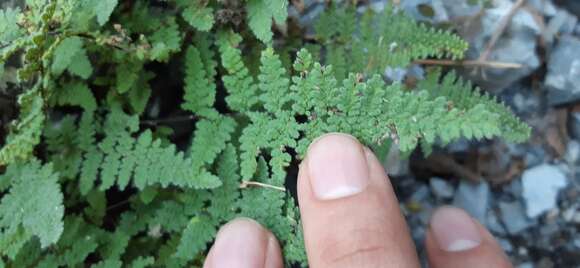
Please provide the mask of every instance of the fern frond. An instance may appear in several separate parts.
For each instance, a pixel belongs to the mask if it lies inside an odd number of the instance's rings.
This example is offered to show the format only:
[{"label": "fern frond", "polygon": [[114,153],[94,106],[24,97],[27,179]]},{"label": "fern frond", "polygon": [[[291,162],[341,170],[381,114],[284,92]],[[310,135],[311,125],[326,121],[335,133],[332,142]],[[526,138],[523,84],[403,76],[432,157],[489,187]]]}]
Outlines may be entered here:
[{"label": "fern frond", "polygon": [[170,55],[179,51],[180,49],[182,38],[182,32],[179,31],[179,27],[177,23],[173,17],[165,20],[162,26],[154,32],[153,32],[149,38],[151,45],[151,49],[149,52],[149,58],[156,61],[163,62],[167,62]]},{"label": "fern frond", "polygon": [[[224,148],[235,125],[232,119],[221,120],[218,125],[213,125],[209,122],[201,123],[204,127],[195,138],[199,141],[194,140],[194,151],[199,147],[199,153],[191,155],[199,157],[199,159],[187,157],[181,152],[177,152],[174,145],[163,147],[159,139],[154,139],[150,131],[145,131],[136,139],[131,136],[138,130],[138,119],[133,116],[129,116],[119,111],[113,111],[109,115],[105,124],[106,137],[95,146],[89,146],[84,152],[84,160],[81,168],[80,181],[81,193],[86,194],[97,180],[97,176],[101,178],[99,190],[106,190],[115,184],[123,190],[132,180],[135,187],[142,190],[148,186],[159,184],[163,187],[167,187],[171,185],[200,189],[213,188],[221,185],[220,180],[214,175],[207,171],[204,165],[213,162],[213,158]],[[215,139],[215,133],[206,131],[220,131],[221,139]],[[86,137],[90,140],[90,134],[81,134],[80,137]]]},{"label": "fern frond", "polygon": [[[444,97],[448,100],[447,106],[451,109],[456,109],[467,118],[471,117],[471,122],[462,124],[462,135],[468,138],[489,138],[493,136],[501,136],[506,139],[513,142],[523,142],[530,134],[530,128],[524,123],[514,117],[510,110],[487,93],[483,93],[477,87],[474,91],[472,84],[464,81],[455,74],[455,72],[451,72],[445,75],[441,75],[441,70],[438,69],[429,73],[426,78],[417,84],[417,88],[428,91],[433,98]],[[445,137],[441,140],[446,143],[457,136]],[[457,132],[451,132],[453,135]]]},{"label": "fern frond", "polygon": [[101,1],[96,1],[95,8],[96,17],[98,22],[100,26],[102,26],[108,22],[110,17],[118,3],[118,0],[99,0]]},{"label": "fern frond", "polygon": [[221,32],[218,37],[217,43],[221,56],[221,60],[222,66],[227,70],[227,75],[222,76],[222,80],[229,94],[226,98],[226,101],[229,107],[233,110],[242,112],[251,110],[249,109],[258,102],[258,89],[248,69],[243,62],[240,51],[237,48],[241,40],[241,36],[232,32]]},{"label": "fern frond", "polygon": [[214,25],[215,21],[213,13],[214,12],[213,8],[207,6],[209,1],[195,0],[193,1],[185,1],[186,8],[181,12],[181,15],[184,19],[187,22],[193,27],[200,31],[207,31],[211,30],[212,26]]},{"label": "fern frond", "polygon": [[9,8],[0,10],[0,44],[8,44],[15,40],[23,35],[23,32],[19,25],[18,26],[19,17],[21,14],[18,8],[15,9]]},{"label": "fern frond", "polygon": [[208,74],[206,70],[205,62],[203,62],[199,51],[195,46],[190,46],[186,52],[185,75],[184,101],[181,108],[203,116],[208,116],[211,112],[215,100],[216,88],[215,83],[210,75],[215,74],[215,70]]},{"label": "fern frond", "polygon": [[82,107],[85,111],[94,111],[97,107],[97,103],[95,98],[90,88],[86,84],[82,82],[78,81],[64,84],[61,88],[55,91],[52,97],[52,103],[62,106],[67,105],[78,106]]},{"label": "fern frond", "polygon": [[6,173],[0,179],[11,181],[10,191],[0,200],[0,224],[1,228],[0,239],[1,252],[14,259],[16,253],[22,245],[34,236],[39,237],[42,249],[57,242],[63,231],[63,219],[64,213],[63,198],[58,181],[58,175],[54,173],[50,165],[42,166],[39,161],[33,160],[25,164],[16,164],[10,165]]},{"label": "fern frond", "polygon": [[280,24],[284,22],[288,16],[287,11],[287,6],[288,2],[284,0],[248,0],[247,3],[248,25],[249,27],[258,39],[263,42],[269,44],[272,40],[273,35],[271,30],[272,20]]},{"label": "fern frond", "polygon": [[[328,64],[340,63],[350,67],[347,72],[364,72],[369,74],[382,73],[387,66],[396,67],[404,67],[414,60],[430,57],[441,58],[461,59],[467,49],[467,43],[458,36],[450,32],[428,27],[415,21],[402,12],[388,5],[382,13],[374,13],[371,8],[365,13],[358,23],[356,23],[356,9],[335,6],[322,14],[315,28],[320,42],[329,46],[326,60]],[[361,31],[357,34],[353,29],[359,23]],[[340,80],[344,76],[339,76]]]},{"label": "fern frond", "polygon": [[59,43],[54,52],[53,61],[51,67],[52,73],[56,75],[61,75],[66,70],[82,78],[87,79],[92,74],[93,70],[83,45],[83,40],[79,37],[74,36],[65,39]]},{"label": "fern frond", "polygon": [[26,160],[30,158],[35,147],[40,141],[41,133],[44,126],[45,117],[43,109],[44,101],[39,92],[38,84],[34,88],[19,96],[18,101],[20,108],[20,114],[18,119],[13,124],[12,129],[6,140],[6,142],[0,150],[0,166],[14,163],[20,160]]}]

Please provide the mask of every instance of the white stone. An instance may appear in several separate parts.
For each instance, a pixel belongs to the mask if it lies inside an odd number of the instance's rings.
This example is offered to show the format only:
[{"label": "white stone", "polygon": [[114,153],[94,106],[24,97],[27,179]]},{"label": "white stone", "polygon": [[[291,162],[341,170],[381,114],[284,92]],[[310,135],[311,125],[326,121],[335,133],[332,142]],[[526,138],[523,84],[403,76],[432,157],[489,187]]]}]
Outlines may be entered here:
[{"label": "white stone", "polygon": [[530,218],[534,218],[551,209],[556,207],[557,195],[560,190],[567,185],[567,178],[561,170],[552,165],[543,164],[527,170],[526,170],[522,176],[523,196],[526,206],[526,213]]}]

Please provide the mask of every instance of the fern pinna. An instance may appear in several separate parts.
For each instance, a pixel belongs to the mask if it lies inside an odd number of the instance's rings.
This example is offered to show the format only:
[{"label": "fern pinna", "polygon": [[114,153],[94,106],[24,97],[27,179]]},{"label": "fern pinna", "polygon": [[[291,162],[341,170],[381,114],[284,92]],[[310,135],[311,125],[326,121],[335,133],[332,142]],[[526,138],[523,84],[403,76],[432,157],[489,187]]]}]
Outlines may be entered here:
[{"label": "fern pinna", "polygon": [[[427,154],[433,145],[443,145],[462,137],[478,139],[500,137],[516,142],[526,139],[530,130],[499,102],[449,72],[433,69],[412,88],[400,83],[387,83],[380,74],[385,67],[404,67],[416,59],[428,57],[462,58],[467,44],[451,32],[436,30],[413,21],[390,5],[383,13],[357,13],[353,7],[334,5],[323,14],[316,25],[316,38],[302,48],[302,41],[274,37],[272,22],[280,26],[287,22],[287,0],[205,1],[170,0],[158,5],[149,1],[85,0],[27,0],[25,8],[10,8],[0,11],[0,77],[16,76],[7,87],[0,86],[3,95],[18,95],[14,103],[18,108],[0,150],[0,264],[17,267],[93,266],[97,267],[200,266],[219,226],[240,215],[258,220],[280,239],[287,263],[305,264],[302,233],[296,202],[286,188],[292,163],[301,159],[313,139],[327,132],[348,132],[372,147],[396,142],[401,150],[408,153],[419,146]],[[180,129],[162,121],[159,105],[168,91],[178,100],[170,110],[193,125],[179,141],[173,133]]]}]

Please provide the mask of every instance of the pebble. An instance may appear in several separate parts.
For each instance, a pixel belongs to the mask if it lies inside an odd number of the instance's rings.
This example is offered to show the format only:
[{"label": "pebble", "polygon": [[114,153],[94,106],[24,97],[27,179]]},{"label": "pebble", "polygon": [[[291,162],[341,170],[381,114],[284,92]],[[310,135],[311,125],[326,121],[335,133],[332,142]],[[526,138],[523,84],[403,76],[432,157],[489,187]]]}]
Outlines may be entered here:
[{"label": "pebble", "polygon": [[580,17],[580,1],[576,0],[562,0],[558,2],[562,2],[566,8],[576,15]]},{"label": "pebble", "polygon": [[562,217],[565,221],[570,222],[572,222],[574,219],[577,213],[576,210],[576,208],[572,207],[573,208],[569,208],[562,213]]},{"label": "pebble", "polygon": [[569,165],[573,165],[578,164],[578,163],[580,159],[580,144],[577,140],[572,140],[568,142],[565,157],[566,161]]},{"label": "pebble", "polygon": [[472,216],[481,222],[485,222],[485,218],[488,206],[490,193],[490,188],[487,182],[483,181],[479,183],[474,183],[466,181],[461,181],[457,190],[454,197],[453,204],[455,206],[462,208]]},{"label": "pebble", "polygon": [[513,251],[513,247],[509,240],[505,239],[499,239],[498,241],[501,247],[504,251],[509,252]]},{"label": "pebble", "polygon": [[569,114],[568,127],[571,137],[575,139],[580,140],[580,112],[572,112]]},{"label": "pebble", "polygon": [[488,213],[486,220],[485,225],[493,234],[498,235],[502,235],[502,236],[506,234],[506,231],[504,227],[500,222],[495,212],[491,210]]},{"label": "pebble", "polygon": [[551,44],[556,36],[556,35],[561,34],[570,34],[574,33],[576,25],[578,21],[578,18],[567,11],[563,9],[559,9],[557,13],[548,23],[545,30],[543,31],[542,35],[544,39],[547,43]]},{"label": "pebble", "polygon": [[540,145],[534,145],[530,147],[526,153],[524,158],[526,165],[526,167],[530,168],[541,164],[545,161],[547,155],[545,149]]},{"label": "pebble", "polygon": [[424,185],[420,185],[418,189],[411,195],[410,200],[418,202],[425,201],[425,200],[429,195],[429,191],[428,187]]},{"label": "pebble", "polygon": [[502,221],[504,225],[510,234],[516,234],[522,231],[531,226],[532,222],[526,217],[523,206],[520,202],[516,201],[514,202],[503,202],[499,203],[499,208],[501,213]]},{"label": "pebble", "polygon": [[580,249],[580,238],[578,238],[574,240],[574,245],[578,248]]},{"label": "pebble", "polygon": [[534,8],[538,11],[542,13],[544,15],[550,17],[555,16],[558,11],[556,7],[551,1],[543,0],[526,0],[526,4]]},{"label": "pebble", "polygon": [[529,218],[534,218],[547,211],[556,207],[556,201],[557,195],[560,189],[567,185],[567,179],[562,171],[553,165],[543,164],[525,171],[522,176],[523,196],[526,206],[526,212]]},{"label": "pebble", "polygon": [[548,100],[551,105],[559,105],[573,103],[580,100],[580,50],[578,49],[580,46],[580,39],[573,36],[568,35],[562,37],[553,51],[552,51],[548,65],[548,72],[545,80],[545,84],[548,89]]},{"label": "pebble", "polygon": [[430,179],[430,185],[431,189],[435,196],[439,198],[449,198],[453,197],[454,193],[454,189],[452,185],[447,181],[443,179],[436,177]]},{"label": "pebble", "polygon": [[[401,6],[404,11],[412,17],[420,21],[426,21],[432,23],[439,23],[448,22],[450,18],[444,5],[443,0],[406,0],[401,2]],[[425,9],[428,9],[430,14],[426,14]]]}]

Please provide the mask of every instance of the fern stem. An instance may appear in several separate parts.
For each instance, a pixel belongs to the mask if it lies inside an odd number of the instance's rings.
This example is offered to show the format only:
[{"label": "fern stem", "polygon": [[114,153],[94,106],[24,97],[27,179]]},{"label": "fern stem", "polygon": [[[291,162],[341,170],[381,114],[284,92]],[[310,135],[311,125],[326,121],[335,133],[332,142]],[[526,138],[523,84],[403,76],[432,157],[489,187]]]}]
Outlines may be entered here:
[{"label": "fern stem", "polygon": [[242,182],[239,187],[243,189],[250,187],[259,187],[268,188],[284,192],[287,190],[283,187],[276,186],[259,182],[253,181],[242,181]]}]

